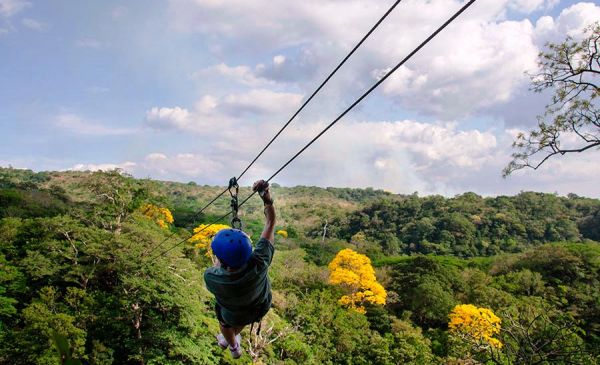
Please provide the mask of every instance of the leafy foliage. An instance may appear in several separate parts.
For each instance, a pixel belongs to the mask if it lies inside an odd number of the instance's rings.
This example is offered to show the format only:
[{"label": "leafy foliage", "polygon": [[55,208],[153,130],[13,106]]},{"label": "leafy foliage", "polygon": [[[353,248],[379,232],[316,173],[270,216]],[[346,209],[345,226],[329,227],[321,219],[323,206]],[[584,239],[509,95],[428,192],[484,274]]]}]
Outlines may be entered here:
[{"label": "leafy foliage", "polygon": [[537,129],[524,133],[518,134],[513,145],[517,150],[513,155],[513,159],[503,171],[504,177],[521,168],[538,168],[553,156],[583,152],[600,146],[600,109],[598,105],[600,90],[598,79],[600,72],[600,22],[588,27],[585,38],[579,43],[569,36],[563,43],[547,45],[548,51],[540,53],[538,63],[539,72],[531,77],[533,91],[540,92],[550,89],[554,92],[551,105],[547,106],[545,114],[539,117]]},{"label": "leafy foliage", "polygon": [[[438,197],[397,196],[373,190],[276,187],[281,228],[288,232],[288,238],[276,237],[276,252],[270,272],[273,291],[273,307],[266,318],[260,334],[245,329],[243,363],[272,364],[442,364],[463,363],[514,364],[521,363],[598,364],[600,344],[600,245],[592,240],[600,201],[574,196],[564,197],[526,192],[513,197],[482,198],[470,192],[450,199]],[[205,289],[201,274],[210,261],[191,247],[177,247],[160,257],[148,255],[157,245],[186,240],[190,235],[182,226],[196,227],[212,219],[211,215],[177,226],[177,219],[167,231],[139,211],[143,206],[168,207],[175,217],[182,208],[196,207],[219,188],[135,179],[118,173],[38,173],[0,168],[0,193],[47,194],[52,205],[13,203],[0,219],[0,364],[57,364],[68,359],[86,364],[235,364],[229,353],[220,351],[213,338],[219,327],[213,312],[214,299]],[[504,346],[480,352],[448,325],[449,314],[460,302],[491,310],[503,322],[499,332],[492,335]],[[365,314],[345,308],[338,299],[356,292],[366,292],[363,278],[385,290],[385,306],[362,299]],[[335,265],[361,274],[342,285],[330,284],[328,265],[344,249],[357,265]],[[251,199],[241,214],[251,235],[259,234],[262,227],[260,202]],[[197,242],[210,242],[210,233],[199,235]],[[548,243],[556,239],[570,239],[578,242]],[[311,194],[323,200],[311,206]],[[327,218],[327,235],[322,233]]]},{"label": "leafy foliage", "polygon": [[[438,196],[422,197],[412,196],[402,197],[396,200],[381,200],[333,221],[329,226],[330,236],[356,243],[356,235],[363,235],[365,243],[363,251],[376,258],[400,253],[407,254],[415,253],[444,255],[449,254],[464,257],[496,255],[502,252],[518,252],[543,243],[562,241],[578,241],[584,238],[594,239],[596,227],[589,227],[588,221],[594,221],[600,201],[573,196],[565,198],[549,194],[525,192],[513,197],[484,198],[472,193],[466,193],[449,199]],[[318,232],[315,228],[310,235],[318,236]],[[368,241],[374,242],[376,246],[369,246]]]}]

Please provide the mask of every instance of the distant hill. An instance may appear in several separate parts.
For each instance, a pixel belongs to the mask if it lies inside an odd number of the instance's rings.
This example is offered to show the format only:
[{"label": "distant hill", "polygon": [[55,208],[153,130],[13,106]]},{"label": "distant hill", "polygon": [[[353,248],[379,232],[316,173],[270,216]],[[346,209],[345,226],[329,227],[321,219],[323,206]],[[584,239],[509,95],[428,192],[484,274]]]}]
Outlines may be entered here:
[{"label": "distant hill", "polygon": [[[286,188],[273,183],[272,189],[280,215],[279,222],[282,226],[292,226],[296,229],[303,230],[324,223],[325,219],[330,220],[356,210],[368,203],[384,198],[393,199],[398,196],[385,191],[368,188],[364,189],[342,188],[327,188],[300,186]],[[173,211],[177,225],[189,228],[198,224],[198,218],[193,215],[221,192],[226,186],[198,185],[192,182],[186,183],[139,179],[149,186],[155,199],[161,202]],[[0,182],[4,182],[5,186],[38,186],[49,191],[59,189],[74,202],[82,202],[91,199],[89,191],[85,189],[83,183],[93,173],[73,171],[51,172],[35,172],[27,170],[0,168]],[[240,210],[240,216],[254,221],[262,219],[262,210],[260,200],[256,198],[249,200]],[[230,210],[230,195],[225,194],[205,211],[209,217],[222,215]],[[241,200],[251,193],[250,187],[241,187],[239,194]]]},{"label": "distant hill", "polygon": [[[464,257],[493,255],[502,252],[518,252],[529,246],[561,241],[580,242],[585,239],[600,241],[600,200],[582,197],[572,194],[566,197],[534,192],[523,192],[515,196],[482,197],[470,191],[452,198],[437,196],[400,195],[376,189],[324,188],[309,186],[283,187],[273,183],[272,189],[279,214],[279,226],[301,235],[316,238],[321,237],[326,221],[328,226],[327,237],[348,241],[362,239],[372,254],[378,256],[417,253],[451,254]],[[92,198],[84,183],[91,176],[91,172],[35,172],[28,170],[0,168],[0,187],[14,189],[4,192],[3,205],[12,204],[13,211],[18,211],[16,202],[30,205],[32,210],[46,208],[48,214],[66,210],[66,198],[75,204],[88,201]],[[203,206],[224,190],[225,186],[213,186],[144,179],[136,179],[149,189],[153,200],[167,207],[173,212],[176,226],[190,229],[202,222],[209,221],[230,211],[230,195],[226,193],[205,211],[203,216],[195,215]],[[251,233],[260,229],[262,207],[259,198],[253,198],[239,210]],[[251,193],[250,187],[241,187],[239,195],[241,200]]]}]

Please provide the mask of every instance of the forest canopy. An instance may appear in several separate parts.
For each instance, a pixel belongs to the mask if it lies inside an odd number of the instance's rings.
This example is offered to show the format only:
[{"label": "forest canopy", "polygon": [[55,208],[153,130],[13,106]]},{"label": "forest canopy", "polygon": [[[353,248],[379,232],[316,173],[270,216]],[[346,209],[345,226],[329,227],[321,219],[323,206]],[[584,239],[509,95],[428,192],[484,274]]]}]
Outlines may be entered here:
[{"label": "forest canopy", "polygon": [[[375,190],[272,187],[280,215],[275,242],[276,251],[271,271],[274,306],[264,320],[261,333],[243,331],[243,363],[270,364],[531,364],[596,364],[600,359],[600,245],[597,241],[600,200],[526,192],[512,197],[481,197],[469,192],[452,198],[396,195]],[[213,338],[219,327],[213,312],[214,300],[203,285],[202,272],[212,263],[205,253],[208,236],[192,240],[193,228],[209,222],[221,205],[196,219],[180,212],[197,210],[209,195],[220,188],[135,179],[117,172],[63,173],[0,169],[0,364],[67,364],[55,347],[61,343],[77,364],[234,364],[229,352],[222,352]],[[242,215],[251,237],[261,233],[261,204],[250,200]],[[178,241],[186,243],[158,256],[157,246],[167,248]],[[309,203],[317,195],[321,201]]]}]

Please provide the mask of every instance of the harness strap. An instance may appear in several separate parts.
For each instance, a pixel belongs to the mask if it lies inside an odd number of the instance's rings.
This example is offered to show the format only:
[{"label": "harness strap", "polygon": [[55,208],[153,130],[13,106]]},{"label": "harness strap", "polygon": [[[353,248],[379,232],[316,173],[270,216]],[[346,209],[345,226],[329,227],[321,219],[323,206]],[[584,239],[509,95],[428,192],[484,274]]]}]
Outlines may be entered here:
[{"label": "harness strap", "polygon": [[251,332],[252,334],[253,329],[255,324],[258,323],[256,334],[258,336],[260,335],[262,324],[262,317],[259,318],[259,319],[251,323],[250,333]]},{"label": "harness strap", "polygon": [[258,337],[260,334],[261,329],[262,325],[262,318],[261,318],[258,323],[257,334]]}]

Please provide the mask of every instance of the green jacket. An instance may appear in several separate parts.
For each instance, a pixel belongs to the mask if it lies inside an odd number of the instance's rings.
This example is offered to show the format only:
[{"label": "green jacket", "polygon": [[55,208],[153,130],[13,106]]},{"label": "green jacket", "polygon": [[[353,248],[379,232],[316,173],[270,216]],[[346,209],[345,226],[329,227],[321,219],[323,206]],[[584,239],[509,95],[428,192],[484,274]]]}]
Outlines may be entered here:
[{"label": "green jacket", "polygon": [[230,272],[220,267],[209,267],[204,274],[204,280],[209,291],[215,295],[217,303],[221,308],[221,314],[226,323],[233,326],[240,326],[249,324],[256,321],[266,313],[271,305],[271,286],[268,276],[268,269],[272,261],[274,250],[272,243],[268,239],[261,238],[256,245],[248,262],[238,270],[234,272]]}]

